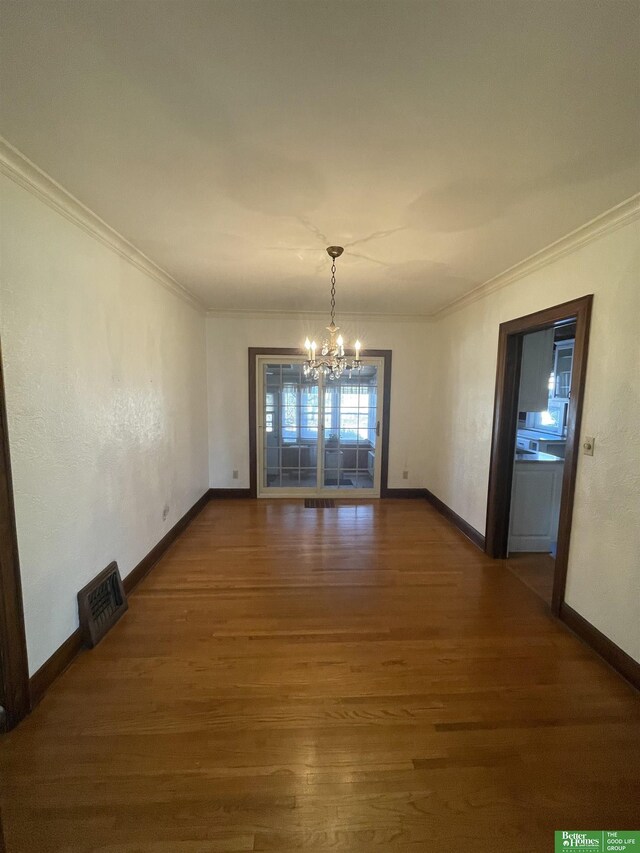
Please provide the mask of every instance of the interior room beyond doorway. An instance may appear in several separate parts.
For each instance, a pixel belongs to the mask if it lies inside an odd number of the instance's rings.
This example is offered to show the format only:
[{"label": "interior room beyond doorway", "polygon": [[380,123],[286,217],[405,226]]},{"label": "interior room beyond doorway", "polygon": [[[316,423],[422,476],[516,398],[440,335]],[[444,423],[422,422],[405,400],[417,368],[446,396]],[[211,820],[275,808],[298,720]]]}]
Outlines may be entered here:
[{"label": "interior room beyond doorway", "polygon": [[576,326],[572,319],[523,335],[511,499],[507,566],[551,606],[563,481]]}]

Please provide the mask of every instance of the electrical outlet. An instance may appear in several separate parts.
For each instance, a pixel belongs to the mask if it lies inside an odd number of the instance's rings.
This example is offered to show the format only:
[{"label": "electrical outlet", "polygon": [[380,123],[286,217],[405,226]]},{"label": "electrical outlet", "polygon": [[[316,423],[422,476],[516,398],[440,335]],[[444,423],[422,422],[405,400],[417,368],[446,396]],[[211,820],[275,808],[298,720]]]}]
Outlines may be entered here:
[{"label": "electrical outlet", "polygon": [[408,480],[409,476],[409,474],[408,470],[404,470],[402,474],[402,478],[405,480]]},{"label": "electrical outlet", "polygon": [[236,469],[234,469],[232,473],[232,478],[235,480],[239,479],[238,478],[238,470]]}]

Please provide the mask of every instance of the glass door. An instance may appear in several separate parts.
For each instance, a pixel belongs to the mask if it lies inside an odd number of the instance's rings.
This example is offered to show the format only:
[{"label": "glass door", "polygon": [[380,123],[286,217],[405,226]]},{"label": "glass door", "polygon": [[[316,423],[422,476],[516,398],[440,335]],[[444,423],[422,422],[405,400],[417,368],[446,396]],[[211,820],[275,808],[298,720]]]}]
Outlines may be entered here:
[{"label": "glass door", "polygon": [[257,421],[262,428],[260,480],[263,492],[279,490],[289,491],[303,489],[315,492],[318,486],[319,398],[319,385],[306,380],[303,373],[303,363],[270,361],[261,364],[262,384],[262,418]]},{"label": "glass door", "polygon": [[323,468],[321,481],[325,489],[332,490],[374,489],[375,484],[376,452],[379,428],[377,398],[377,378],[378,370],[376,365],[364,365],[360,371],[354,371],[351,377],[343,374],[339,380],[325,380],[323,391],[324,413],[324,441]]},{"label": "glass door", "polygon": [[311,496],[340,494],[347,496],[380,496],[380,419],[383,359],[363,360],[363,367],[336,380],[322,378],[315,380],[305,378],[303,370],[304,360],[270,356],[257,356],[257,429],[258,495],[262,497]]}]

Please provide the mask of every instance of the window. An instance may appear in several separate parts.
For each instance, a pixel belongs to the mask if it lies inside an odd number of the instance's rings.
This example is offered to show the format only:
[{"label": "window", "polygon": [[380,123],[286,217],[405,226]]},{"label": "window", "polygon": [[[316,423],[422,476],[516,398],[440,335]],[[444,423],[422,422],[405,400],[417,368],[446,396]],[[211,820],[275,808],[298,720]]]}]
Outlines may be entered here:
[{"label": "window", "polygon": [[274,430],[274,418],[275,398],[275,394],[267,392],[265,397],[266,401],[265,414],[265,429],[267,433],[272,433]]},{"label": "window", "polygon": [[300,411],[300,437],[303,439],[316,441],[318,430],[318,386],[300,387],[300,396],[301,400]]},{"label": "window", "polygon": [[296,385],[290,384],[284,384],[282,392],[281,418],[282,428],[281,432],[283,441],[296,442],[298,439],[298,389]]},{"label": "window", "polygon": [[[362,442],[372,441],[376,425],[375,420],[376,416],[377,390],[375,386],[363,385],[336,385],[324,387],[324,418],[325,438],[334,435],[338,436],[341,443]],[[290,383],[285,383],[281,393],[281,430],[283,443],[316,442],[318,437],[318,417],[319,410],[318,385],[307,386]],[[265,423],[267,432],[273,432],[273,413],[275,406],[272,395],[267,394],[267,405]]]},{"label": "window", "polygon": [[376,404],[376,387],[362,384],[333,386],[325,389],[325,429],[338,435],[341,443],[372,441],[372,430],[375,430]]},{"label": "window", "polygon": [[567,404],[563,402],[550,403],[548,409],[542,412],[535,412],[527,413],[526,424],[526,428],[562,435],[564,432],[566,418]]}]

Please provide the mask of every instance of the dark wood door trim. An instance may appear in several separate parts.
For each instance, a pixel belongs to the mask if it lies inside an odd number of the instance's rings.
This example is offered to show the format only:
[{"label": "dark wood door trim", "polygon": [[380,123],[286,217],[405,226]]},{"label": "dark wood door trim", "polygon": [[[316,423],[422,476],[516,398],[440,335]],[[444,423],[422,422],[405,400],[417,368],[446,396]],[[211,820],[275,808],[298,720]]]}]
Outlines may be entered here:
[{"label": "dark wood door trim", "polygon": [[510,503],[517,422],[517,407],[523,334],[543,329],[562,321],[575,319],[576,325],[572,381],[568,413],[567,432],[552,605],[552,613],[559,615],[564,600],[578,455],[578,447],[585,385],[590,324],[593,295],[583,297],[501,324],[499,334],[494,413],[486,525],[486,554],[496,558],[504,558],[507,553]]},{"label": "dark wood door trim", "polygon": [[[252,498],[257,498],[257,446],[256,395],[257,391],[256,358],[259,355],[290,356],[300,357],[303,353],[299,349],[287,348],[249,347],[248,352],[249,390],[249,443],[250,465],[250,494]],[[382,424],[380,498],[387,497],[389,491],[388,486],[389,439],[390,425],[390,410],[392,355],[392,350],[368,350],[363,353],[363,357],[382,358],[384,362],[384,374]]]},{"label": "dark wood door trim", "polygon": [[7,729],[13,728],[29,711],[29,682],[22,593],[16,531],[8,432],[2,363],[2,355],[0,350],[0,651],[0,703],[5,707],[5,724]]}]

